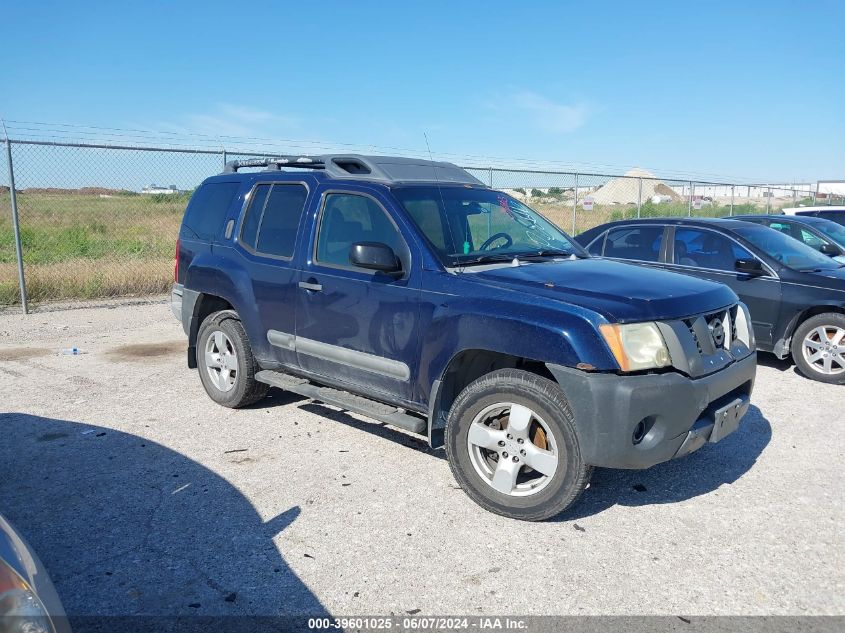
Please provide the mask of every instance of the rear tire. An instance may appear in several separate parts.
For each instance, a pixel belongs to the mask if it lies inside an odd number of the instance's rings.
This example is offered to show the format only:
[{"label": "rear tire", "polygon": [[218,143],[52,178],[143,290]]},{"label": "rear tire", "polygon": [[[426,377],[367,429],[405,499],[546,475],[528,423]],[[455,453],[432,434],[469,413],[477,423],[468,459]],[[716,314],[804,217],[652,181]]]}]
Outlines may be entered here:
[{"label": "rear tire", "polygon": [[445,448],[453,475],[467,495],[486,510],[515,519],[537,521],[553,517],[571,506],[588,484],[592,468],[583,462],[569,404],[561,388],[550,380],[523,370],[505,369],[488,373],[467,386],[456,399],[449,414],[446,429]]},{"label": "rear tire", "polygon": [[254,403],[264,398],[267,394],[269,386],[255,380],[255,373],[260,370],[252,353],[248,338],[236,312],[229,310],[225,310],[211,314],[204,320],[199,329],[196,349],[200,379],[209,397],[217,403],[230,408],[240,408]]},{"label": "rear tire", "polygon": [[791,345],[792,358],[801,373],[811,379],[832,384],[845,384],[845,315],[831,312],[814,316],[801,323],[794,333]]}]

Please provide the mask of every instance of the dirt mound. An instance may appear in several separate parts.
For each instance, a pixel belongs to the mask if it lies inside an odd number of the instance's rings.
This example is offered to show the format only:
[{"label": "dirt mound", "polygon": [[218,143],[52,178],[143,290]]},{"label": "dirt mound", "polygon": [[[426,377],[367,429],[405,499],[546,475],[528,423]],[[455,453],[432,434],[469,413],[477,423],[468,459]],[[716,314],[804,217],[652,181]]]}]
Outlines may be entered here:
[{"label": "dirt mound", "polygon": [[641,202],[645,202],[655,196],[667,196],[674,201],[682,200],[681,196],[647,170],[634,168],[621,177],[612,179],[594,192],[590,194],[595,204],[605,205],[614,204],[637,204],[639,194],[639,182],[638,178],[642,178]]}]

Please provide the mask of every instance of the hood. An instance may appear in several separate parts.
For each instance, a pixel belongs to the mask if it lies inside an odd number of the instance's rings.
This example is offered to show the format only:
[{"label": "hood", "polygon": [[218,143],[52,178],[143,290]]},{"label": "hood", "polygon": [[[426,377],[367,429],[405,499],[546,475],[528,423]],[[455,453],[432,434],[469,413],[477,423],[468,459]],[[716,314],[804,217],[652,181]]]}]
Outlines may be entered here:
[{"label": "hood", "polygon": [[595,258],[588,259],[525,263],[518,266],[506,265],[466,271],[485,283],[573,304],[600,313],[613,322],[629,322],[672,319],[715,311],[739,300],[734,292],[725,285],[684,275],[631,264],[626,264]]}]

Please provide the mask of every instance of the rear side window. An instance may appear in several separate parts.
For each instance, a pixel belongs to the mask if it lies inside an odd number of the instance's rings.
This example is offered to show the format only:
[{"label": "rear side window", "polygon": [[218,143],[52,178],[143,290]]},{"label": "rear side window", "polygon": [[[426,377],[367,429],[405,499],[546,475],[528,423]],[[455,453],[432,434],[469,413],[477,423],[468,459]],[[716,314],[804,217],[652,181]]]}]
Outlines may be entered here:
[{"label": "rear side window", "polygon": [[605,243],[604,252],[604,257],[627,259],[640,261],[659,262],[664,230],[663,226],[642,226],[624,227],[614,229],[608,232]]},{"label": "rear side window", "polygon": [[307,196],[307,190],[302,184],[260,184],[254,189],[242,226],[240,240],[242,244],[260,253],[276,257],[292,258],[300,220],[303,213]]},{"label": "rear side window", "polygon": [[180,238],[193,238],[211,241],[221,232],[223,221],[239,187],[239,183],[231,182],[216,182],[202,185],[192,196],[187,208],[180,231]]},{"label": "rear side window", "polygon": [[257,186],[250,196],[249,206],[244,220],[240,238],[241,243],[255,250],[258,231],[258,227],[263,213],[265,203],[270,189],[270,185],[265,184]]},{"label": "rear side window", "polygon": [[307,195],[307,189],[301,185],[286,185],[274,185],[267,199],[258,232],[257,246],[256,250],[261,253],[287,258],[292,257],[296,238]]}]

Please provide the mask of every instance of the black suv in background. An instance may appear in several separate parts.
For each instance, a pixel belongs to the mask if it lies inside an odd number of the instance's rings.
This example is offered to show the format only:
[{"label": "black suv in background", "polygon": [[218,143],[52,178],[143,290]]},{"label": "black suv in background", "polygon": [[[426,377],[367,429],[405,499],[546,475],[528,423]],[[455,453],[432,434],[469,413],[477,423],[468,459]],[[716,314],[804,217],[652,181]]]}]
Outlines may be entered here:
[{"label": "black suv in background", "polygon": [[628,220],[604,224],[578,235],[575,239],[593,255],[682,273],[721,282],[731,287],[749,308],[759,351],[772,352],[781,360],[790,355],[803,374],[815,380],[845,385],[845,266],[787,235],[767,227],[730,219],[672,218],[655,218],[644,220]]}]

